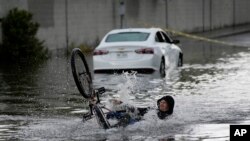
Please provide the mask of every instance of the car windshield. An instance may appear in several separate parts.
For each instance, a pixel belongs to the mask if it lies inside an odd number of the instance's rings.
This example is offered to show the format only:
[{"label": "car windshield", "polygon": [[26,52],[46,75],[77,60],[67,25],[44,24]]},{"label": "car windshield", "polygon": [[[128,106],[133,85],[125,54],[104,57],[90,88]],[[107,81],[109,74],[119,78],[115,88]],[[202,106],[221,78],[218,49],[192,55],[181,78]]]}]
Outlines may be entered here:
[{"label": "car windshield", "polygon": [[119,42],[134,41],[146,41],[149,35],[149,33],[141,32],[124,32],[120,33],[111,34],[106,38],[106,42]]}]

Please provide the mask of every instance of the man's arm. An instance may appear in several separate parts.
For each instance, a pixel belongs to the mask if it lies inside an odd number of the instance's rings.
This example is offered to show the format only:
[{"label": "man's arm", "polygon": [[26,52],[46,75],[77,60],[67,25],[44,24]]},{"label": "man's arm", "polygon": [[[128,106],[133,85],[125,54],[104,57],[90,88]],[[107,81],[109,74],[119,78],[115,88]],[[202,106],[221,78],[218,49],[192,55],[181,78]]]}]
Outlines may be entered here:
[{"label": "man's arm", "polygon": [[147,113],[150,108],[149,107],[145,108],[139,108],[135,107],[132,105],[123,103],[122,101],[115,99],[111,99],[113,100],[109,100],[112,102],[113,106],[113,110],[116,111],[121,112],[125,112],[132,113],[139,116],[142,116]]}]

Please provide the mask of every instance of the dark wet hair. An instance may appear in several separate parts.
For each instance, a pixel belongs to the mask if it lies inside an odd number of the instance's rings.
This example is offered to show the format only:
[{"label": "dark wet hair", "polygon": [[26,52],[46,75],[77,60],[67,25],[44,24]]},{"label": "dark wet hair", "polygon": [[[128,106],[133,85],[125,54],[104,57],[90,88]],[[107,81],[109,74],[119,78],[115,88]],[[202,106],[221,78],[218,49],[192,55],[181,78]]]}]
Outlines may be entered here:
[{"label": "dark wet hair", "polygon": [[159,110],[159,111],[160,112],[164,114],[171,115],[173,113],[174,107],[175,102],[172,96],[168,95],[166,96],[165,96],[161,98],[158,100],[157,99],[157,103],[158,109],[159,109],[159,105],[161,100],[165,100],[168,104],[169,108],[169,110],[165,112]]}]

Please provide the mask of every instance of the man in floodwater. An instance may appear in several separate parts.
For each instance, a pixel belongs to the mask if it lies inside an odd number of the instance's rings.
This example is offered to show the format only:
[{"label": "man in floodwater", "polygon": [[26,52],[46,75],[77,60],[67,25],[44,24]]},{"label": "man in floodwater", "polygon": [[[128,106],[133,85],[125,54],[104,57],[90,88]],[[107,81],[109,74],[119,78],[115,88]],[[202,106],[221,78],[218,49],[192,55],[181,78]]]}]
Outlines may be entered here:
[{"label": "man in floodwater", "polygon": [[[107,115],[107,119],[117,119],[118,121],[118,123],[114,126],[117,127],[122,126],[126,126],[134,123],[141,120],[146,113],[153,108],[137,108],[131,105],[126,104],[121,101],[115,99],[111,100],[111,101],[113,105],[113,111],[109,112]],[[163,97],[157,100],[157,109],[155,109],[158,117],[160,119],[165,119],[169,116],[172,115],[174,107],[174,100],[172,96],[166,95],[168,96],[163,96]]]}]

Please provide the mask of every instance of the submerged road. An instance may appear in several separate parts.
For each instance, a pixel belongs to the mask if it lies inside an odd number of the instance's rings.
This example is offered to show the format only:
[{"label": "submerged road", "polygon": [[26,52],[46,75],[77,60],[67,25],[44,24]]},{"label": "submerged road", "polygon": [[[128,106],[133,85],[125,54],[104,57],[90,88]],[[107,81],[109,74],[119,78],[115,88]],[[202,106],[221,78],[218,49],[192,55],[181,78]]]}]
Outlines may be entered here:
[{"label": "submerged road", "polygon": [[[188,40],[188,42],[184,41],[180,44],[184,53],[184,66],[181,68],[176,68],[167,71],[167,78],[161,78],[157,72],[150,74],[138,74],[134,75],[124,74],[94,74],[94,83],[95,87],[99,87],[103,86],[107,88],[106,94],[102,98],[104,104],[110,98],[119,97],[123,100],[131,103],[137,106],[155,106],[156,99],[164,95],[173,95],[176,101],[176,105],[173,117],[166,121],[162,121],[155,118],[153,114],[147,114],[144,121],[135,124],[124,128],[105,130],[99,128],[94,119],[86,123],[82,123],[81,118],[81,114],[87,111],[86,104],[76,88],[72,76],[69,61],[66,56],[60,55],[51,58],[48,62],[37,68],[30,68],[26,66],[0,66],[0,140],[111,140],[158,140],[162,139],[177,140],[229,140],[229,124],[250,124],[250,113],[249,93],[250,77],[250,50],[247,48],[226,46],[199,41]],[[250,34],[245,33],[218,39],[225,41],[250,46],[249,40]],[[92,67],[92,56],[88,56],[88,62]]]}]

